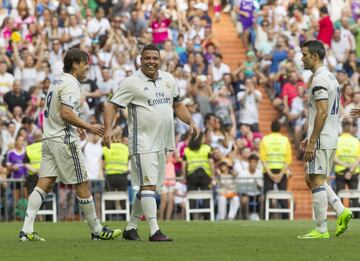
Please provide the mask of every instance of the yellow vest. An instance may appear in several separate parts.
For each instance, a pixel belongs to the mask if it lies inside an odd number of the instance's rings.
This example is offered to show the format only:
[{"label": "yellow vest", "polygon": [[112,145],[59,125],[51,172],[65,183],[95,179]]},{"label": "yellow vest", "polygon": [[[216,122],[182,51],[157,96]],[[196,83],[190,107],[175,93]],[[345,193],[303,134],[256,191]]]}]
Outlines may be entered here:
[{"label": "yellow vest", "polygon": [[111,149],[106,148],[108,147],[103,147],[103,151],[105,166],[105,171],[106,175],[119,174],[125,174],[128,170],[128,163],[129,153],[128,146],[121,143],[112,143],[111,148]]},{"label": "yellow vest", "polygon": [[[42,157],[42,142],[37,142],[26,146],[26,154],[29,159],[29,164],[34,168],[38,170],[39,168],[40,170],[40,165]],[[34,175],[35,173],[29,170],[29,172],[28,170],[29,175]]]},{"label": "yellow vest", "polygon": [[[355,137],[348,133],[345,133],[339,136],[337,147],[336,156],[338,157],[340,161],[347,163],[352,164],[356,162],[359,156],[359,140]],[[335,164],[335,173],[340,174],[344,174],[340,172],[346,169],[345,168],[345,167],[341,165],[337,164]],[[356,174],[360,172],[360,167],[357,167],[355,170]]]},{"label": "yellow vest", "polygon": [[196,151],[194,151],[188,148],[185,148],[184,154],[186,158],[187,168],[187,175],[191,174],[196,170],[200,168],[203,168],[207,175],[212,176],[211,169],[208,156],[211,151],[211,147],[205,144],[201,145],[200,149]]},{"label": "yellow vest", "polygon": [[263,161],[265,161],[270,169],[282,169],[286,163],[291,164],[287,161],[291,160],[291,150],[288,138],[284,136],[279,133],[271,133],[263,138],[260,150],[260,156]]}]

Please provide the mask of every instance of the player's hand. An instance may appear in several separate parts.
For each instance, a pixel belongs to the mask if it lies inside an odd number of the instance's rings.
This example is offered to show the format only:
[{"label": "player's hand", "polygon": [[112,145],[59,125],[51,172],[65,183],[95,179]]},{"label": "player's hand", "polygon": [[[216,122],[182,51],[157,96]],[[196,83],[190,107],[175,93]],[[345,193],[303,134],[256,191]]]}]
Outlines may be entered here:
[{"label": "player's hand", "polygon": [[305,151],[308,141],[306,137],[300,144],[300,151],[305,152]]},{"label": "player's hand", "polygon": [[86,138],[86,131],[84,129],[78,128],[76,129],[78,134],[80,138],[80,140],[85,140]]},{"label": "player's hand", "polygon": [[95,134],[101,136],[99,137],[103,137],[105,132],[105,127],[102,125],[98,124],[94,124],[92,125],[91,126],[90,131]]},{"label": "player's hand", "polygon": [[197,139],[198,138],[200,134],[200,130],[193,121],[192,123],[191,121],[190,126],[190,132],[194,137],[195,135],[195,139]]},{"label": "player's hand", "polygon": [[112,132],[110,131],[106,131],[103,138],[103,142],[105,146],[109,149],[111,148],[112,136]]},{"label": "player's hand", "polygon": [[306,147],[304,157],[305,161],[310,161],[314,158],[315,152],[315,144],[311,142],[308,142]]},{"label": "player's hand", "polygon": [[358,118],[356,117],[360,117],[360,108],[355,108],[351,109],[350,113],[351,117]]}]

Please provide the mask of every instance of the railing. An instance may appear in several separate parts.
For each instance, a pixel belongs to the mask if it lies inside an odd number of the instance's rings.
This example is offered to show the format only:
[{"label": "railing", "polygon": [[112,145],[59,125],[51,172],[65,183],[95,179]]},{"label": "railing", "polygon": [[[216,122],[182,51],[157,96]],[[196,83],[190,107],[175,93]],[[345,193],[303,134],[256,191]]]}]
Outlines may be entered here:
[{"label": "railing", "polygon": [[[4,221],[23,220],[25,215],[27,199],[30,194],[27,190],[25,179],[4,179],[0,181],[0,221]],[[68,220],[78,220],[82,219],[81,212],[77,203],[76,194],[74,185],[65,185],[57,182],[52,191],[56,196],[56,201],[58,213],[57,214],[59,221]],[[252,193],[261,194],[262,192],[257,183],[255,178],[248,178],[223,177],[215,179],[215,184],[213,184],[212,189],[215,199],[218,192],[225,186],[230,186],[235,194],[243,194]],[[93,195],[97,209],[100,209],[101,195],[104,190],[105,192],[105,180],[90,180],[91,186],[91,191],[95,192]],[[133,189],[129,184],[129,189],[128,189],[130,201],[131,202],[134,196]],[[45,199],[42,208],[46,208],[47,203]],[[181,180],[181,178],[176,178],[177,182]],[[166,179],[170,181],[175,179]],[[260,183],[263,179],[259,179]]]}]

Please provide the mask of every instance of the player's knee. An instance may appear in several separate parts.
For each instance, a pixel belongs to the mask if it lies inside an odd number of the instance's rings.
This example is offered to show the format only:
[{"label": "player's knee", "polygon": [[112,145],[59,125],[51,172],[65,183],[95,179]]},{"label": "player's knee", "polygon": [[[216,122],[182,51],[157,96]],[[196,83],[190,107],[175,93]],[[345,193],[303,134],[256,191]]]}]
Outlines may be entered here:
[{"label": "player's knee", "polygon": [[49,193],[51,191],[56,179],[55,178],[51,178],[45,177],[47,178],[40,178],[37,184],[37,186],[41,188],[44,192]]},{"label": "player's knee", "polygon": [[142,186],[140,187],[140,191],[148,190],[155,191],[156,191],[156,185],[145,185],[147,186]]},{"label": "player's knee", "polygon": [[324,183],[325,175],[313,174],[309,174],[311,175],[307,175],[307,179],[309,183],[309,188],[311,188],[311,189],[316,187],[324,185]]}]

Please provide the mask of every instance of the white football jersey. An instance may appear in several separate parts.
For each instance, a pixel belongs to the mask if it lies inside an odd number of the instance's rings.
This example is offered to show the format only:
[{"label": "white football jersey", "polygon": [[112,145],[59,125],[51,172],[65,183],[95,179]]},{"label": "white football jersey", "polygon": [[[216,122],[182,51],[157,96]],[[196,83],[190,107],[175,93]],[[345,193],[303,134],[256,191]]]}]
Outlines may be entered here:
[{"label": "white football jersey", "polygon": [[128,108],[129,147],[130,155],[135,154],[155,152],[166,150],[175,150],[174,114],[173,107],[173,102],[181,100],[178,87],[172,75],[166,72],[158,70],[158,77],[154,82],[142,73],[141,68],[139,70],[121,82],[110,102],[111,102],[123,108]]},{"label": "white football jersey", "polygon": [[69,144],[74,141],[78,140],[75,127],[64,121],[60,116],[60,108],[61,104],[71,107],[74,113],[78,116],[80,108],[80,84],[78,80],[70,74],[66,73],[63,73],[52,82],[49,89],[46,97],[46,101],[44,115],[44,130],[43,139],[49,139],[64,143]]},{"label": "white football jersey", "polygon": [[339,124],[340,97],[341,91],[340,86],[334,75],[324,66],[318,69],[313,75],[309,90],[309,98],[308,105],[309,117],[307,137],[309,139],[311,136],[314,127],[314,123],[317,111],[316,108],[316,102],[322,100],[328,100],[328,115],[316,145],[316,149],[333,149],[337,147]]}]

